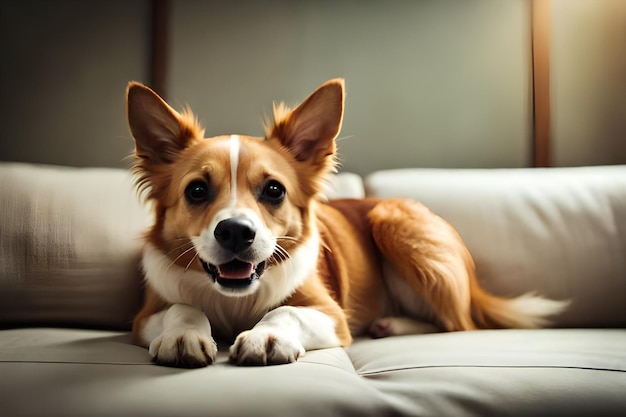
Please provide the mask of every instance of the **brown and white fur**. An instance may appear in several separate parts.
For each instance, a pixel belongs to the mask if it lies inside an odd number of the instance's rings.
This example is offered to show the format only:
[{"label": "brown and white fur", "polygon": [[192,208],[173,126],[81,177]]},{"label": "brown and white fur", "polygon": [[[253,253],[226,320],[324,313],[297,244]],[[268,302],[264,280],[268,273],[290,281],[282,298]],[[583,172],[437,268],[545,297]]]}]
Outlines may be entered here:
[{"label": "brown and white fur", "polygon": [[417,202],[403,199],[367,199],[324,202],[321,196],[326,181],[336,168],[336,138],[341,128],[344,104],[344,80],[336,79],[324,83],[293,111],[282,104],[274,107],[273,119],[265,122],[265,138],[232,135],[204,138],[204,131],[188,109],[180,115],[147,87],[131,81],[127,91],[128,122],[136,143],[134,169],[138,185],[155,209],[155,223],[147,234],[143,262],[146,284],[145,304],[134,320],[133,331],[137,343],[147,347],[156,364],[194,368],[213,363],[217,350],[214,338],[233,341],[229,357],[234,364],[274,364],[294,362],[308,350],[349,345],[353,336],[369,333],[375,337],[435,331],[455,331],[485,328],[533,328],[545,325],[545,317],[560,312],[565,304],[530,295],[509,299],[492,296],[479,287],[471,255],[454,227]]}]

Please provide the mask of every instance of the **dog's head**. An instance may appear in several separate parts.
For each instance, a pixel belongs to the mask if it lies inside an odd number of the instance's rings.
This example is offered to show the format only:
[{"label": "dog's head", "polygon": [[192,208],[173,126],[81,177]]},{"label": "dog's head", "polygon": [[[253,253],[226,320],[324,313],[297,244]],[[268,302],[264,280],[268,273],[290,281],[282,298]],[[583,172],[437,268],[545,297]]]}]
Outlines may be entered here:
[{"label": "dog's head", "polygon": [[204,270],[219,292],[229,295],[247,295],[257,290],[262,283],[264,273],[288,261],[299,248],[313,238],[312,209],[328,175],[335,169],[335,139],[341,128],[344,100],[344,83],[340,78],[323,84],[295,109],[291,110],[283,104],[275,105],[273,119],[265,122],[265,138],[234,135],[204,138],[204,131],[188,108],[179,114],[146,86],[131,81],[127,91],[127,109],[130,128],[136,143],[134,170],[139,187],[154,204],[156,219],[148,237],[151,243],[170,258],[172,262],[186,269]]}]

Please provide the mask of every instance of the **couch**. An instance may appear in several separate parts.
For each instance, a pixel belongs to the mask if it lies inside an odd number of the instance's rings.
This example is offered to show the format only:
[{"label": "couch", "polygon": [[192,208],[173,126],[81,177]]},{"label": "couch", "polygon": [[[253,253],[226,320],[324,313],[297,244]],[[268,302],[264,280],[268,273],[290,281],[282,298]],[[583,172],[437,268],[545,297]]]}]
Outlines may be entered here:
[{"label": "couch", "polygon": [[572,300],[569,310],[554,319],[552,328],[537,330],[487,330],[407,336],[373,340],[359,337],[351,347],[310,351],[295,364],[266,367],[237,367],[227,362],[227,346],[221,346],[217,363],[207,368],[188,370],[153,365],[146,350],[130,343],[129,327],[142,298],[142,280],[138,265],[142,232],[151,222],[149,210],[138,202],[129,173],[120,169],[60,167],[8,162],[0,163],[0,416],[31,416],[315,416],[443,416],[626,415],[626,166],[532,169],[412,169],[375,172],[363,179],[353,174],[339,174],[328,189],[329,196],[404,196],[419,199],[456,226],[473,253],[482,285],[494,293],[512,296],[535,290],[551,298]]}]

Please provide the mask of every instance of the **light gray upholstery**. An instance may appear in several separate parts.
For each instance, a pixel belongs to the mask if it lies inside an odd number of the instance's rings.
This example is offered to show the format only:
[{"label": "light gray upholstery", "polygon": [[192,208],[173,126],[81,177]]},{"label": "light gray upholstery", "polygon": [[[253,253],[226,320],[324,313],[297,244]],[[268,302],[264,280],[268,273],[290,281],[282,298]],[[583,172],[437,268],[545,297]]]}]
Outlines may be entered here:
[{"label": "light gray upholstery", "polygon": [[[367,194],[387,197],[403,195],[420,199],[457,226],[477,259],[480,280],[495,293],[513,295],[533,289],[552,297],[572,299],[571,310],[556,319],[556,329],[478,331],[409,336],[375,340],[359,339],[347,349],[336,348],[309,352],[295,364],[267,367],[235,367],[227,362],[227,346],[221,346],[217,363],[205,369],[186,370],[153,366],[145,349],[130,344],[129,321],[139,305],[140,285],[136,262],[140,245],[137,238],[150,221],[147,211],[138,201],[127,173],[121,170],[68,168],[0,163],[0,327],[0,416],[345,416],[436,415],[441,416],[626,415],[626,166],[544,170],[414,170],[379,172],[366,179]],[[362,185],[353,175],[344,175],[329,189],[350,196],[363,195]]]},{"label": "light gray upholstery", "polygon": [[338,348],[309,352],[296,364],[268,367],[234,367],[227,362],[225,349],[221,350],[216,364],[208,368],[189,370],[159,367],[150,363],[146,350],[132,345],[128,333],[54,328],[31,328],[1,331],[0,403],[5,416],[181,416],[281,416],[360,415],[364,416],[411,415],[473,416],[496,415],[618,415],[626,409],[624,347],[626,343],[626,332],[621,329],[504,330],[410,336],[378,340],[359,340],[347,350]]},{"label": "light gray upholstery", "polygon": [[138,266],[141,247],[141,234],[150,222],[150,215],[135,194],[131,176],[124,170],[91,168],[83,169],[10,163],[3,163],[0,170],[0,325],[47,325],[56,324],[118,328],[127,328],[141,300],[141,279]]},{"label": "light gray upholstery", "polygon": [[492,291],[504,295],[516,295],[533,290],[555,299],[570,299],[573,303],[566,313],[555,319],[558,326],[613,326],[626,327],[626,166],[607,166],[548,169],[452,170],[430,169],[414,169],[379,171],[368,177],[365,184],[367,194],[385,198],[408,197],[421,201],[456,227],[469,247],[476,263],[479,280]]}]

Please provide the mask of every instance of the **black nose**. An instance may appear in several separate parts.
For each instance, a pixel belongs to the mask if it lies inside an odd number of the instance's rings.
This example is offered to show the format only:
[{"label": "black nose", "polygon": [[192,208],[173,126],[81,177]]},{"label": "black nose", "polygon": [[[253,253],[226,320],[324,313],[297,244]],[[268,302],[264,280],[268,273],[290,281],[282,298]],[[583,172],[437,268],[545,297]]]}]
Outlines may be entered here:
[{"label": "black nose", "polygon": [[216,239],[222,247],[234,253],[235,254],[240,253],[249,248],[253,243],[256,233],[256,229],[253,223],[248,219],[241,217],[233,217],[219,222],[215,228],[214,235]]}]

